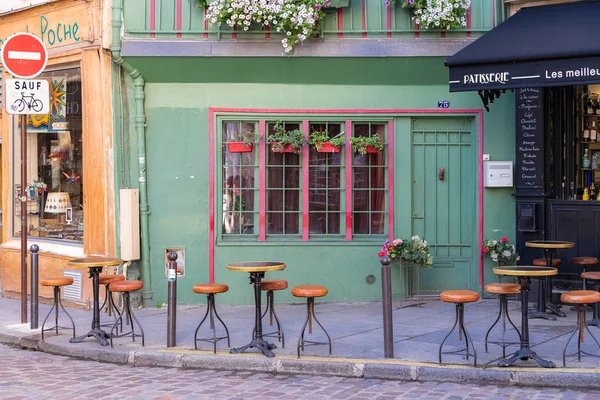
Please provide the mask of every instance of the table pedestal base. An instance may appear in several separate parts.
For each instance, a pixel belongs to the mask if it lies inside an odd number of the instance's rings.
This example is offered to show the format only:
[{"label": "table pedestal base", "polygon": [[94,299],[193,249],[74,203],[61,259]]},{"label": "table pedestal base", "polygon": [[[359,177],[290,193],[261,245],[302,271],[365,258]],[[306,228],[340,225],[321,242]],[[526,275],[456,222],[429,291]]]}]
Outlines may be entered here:
[{"label": "table pedestal base", "polygon": [[566,317],[566,314],[559,309],[560,308],[559,305],[558,305],[554,303],[548,303],[547,302],[546,307],[548,310],[550,312],[554,314],[559,317]]},{"label": "table pedestal base", "polygon": [[593,319],[588,321],[585,323],[589,326],[595,326],[599,328],[600,328],[600,319]]},{"label": "table pedestal base", "polygon": [[556,366],[554,362],[545,360],[540,357],[534,352],[528,348],[522,348],[514,353],[510,358],[503,359],[498,362],[498,366],[503,367],[507,367],[513,365],[518,359],[523,360],[532,359],[534,360],[543,367],[548,368],[555,368]]},{"label": "table pedestal base", "polygon": [[68,341],[71,343],[78,343],[82,342],[89,337],[93,337],[97,339],[99,343],[103,346],[108,346],[110,343],[106,340],[110,338],[110,334],[101,329],[92,329],[91,331],[84,335],[73,338]]},{"label": "table pedestal base", "polygon": [[529,309],[528,317],[531,319],[539,318],[553,321],[556,320],[556,317],[552,315],[545,311],[544,312],[540,312],[535,309]]},{"label": "table pedestal base", "polygon": [[256,348],[262,352],[265,356],[269,357],[273,357],[276,355],[270,350],[272,350],[278,347],[274,344],[269,344],[266,340],[262,340],[255,339],[248,344],[244,346],[237,348],[230,349],[230,353],[233,354],[243,353],[245,351],[249,348]]}]

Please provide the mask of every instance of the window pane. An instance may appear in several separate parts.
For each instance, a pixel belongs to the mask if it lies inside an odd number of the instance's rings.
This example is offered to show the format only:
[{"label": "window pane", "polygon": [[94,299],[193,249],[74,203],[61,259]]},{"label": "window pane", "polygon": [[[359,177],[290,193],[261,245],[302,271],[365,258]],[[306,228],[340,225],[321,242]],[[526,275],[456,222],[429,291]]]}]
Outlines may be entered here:
[{"label": "window pane", "polygon": [[[38,79],[45,79],[49,81],[51,91],[50,114],[28,116],[27,139],[28,152],[27,177],[27,210],[28,236],[45,238],[79,243],[83,242],[84,213],[83,204],[83,177],[82,100],[81,72],[79,68],[74,68],[43,73]],[[13,234],[21,237],[21,203],[19,199],[21,188],[21,172],[19,167],[20,153],[20,125],[15,117],[13,148],[15,162],[13,171],[14,187],[14,217]],[[23,95],[26,102],[33,100]]]},{"label": "window pane", "polygon": [[368,188],[369,186],[369,168],[357,167],[354,168],[353,179],[353,187],[356,188]]},{"label": "window pane", "polygon": [[283,232],[283,214],[281,213],[268,213],[267,224],[267,233],[270,234],[282,234]]},{"label": "window pane", "polygon": [[328,213],[328,234],[340,234],[340,214],[338,213]]},{"label": "window pane", "polygon": [[327,195],[325,190],[310,190],[309,203],[309,211],[325,211],[327,207]]},{"label": "window pane", "polygon": [[371,202],[371,211],[385,211],[386,192],[383,190],[373,190],[370,192]]},{"label": "window pane", "polygon": [[369,218],[369,214],[367,213],[354,213],[354,233],[357,234],[369,234],[369,225],[370,223]]},{"label": "window pane", "polygon": [[330,190],[328,193],[328,206],[327,210],[330,211],[340,211],[341,195],[341,191],[339,190]]},{"label": "window pane", "polygon": [[370,187],[373,188],[385,188],[386,184],[385,179],[385,175],[386,169],[381,167],[372,167],[370,173]]},{"label": "window pane", "polygon": [[309,217],[309,233],[316,234],[323,234],[327,233],[327,213],[311,213]]},{"label": "window pane", "polygon": [[371,234],[384,234],[385,232],[385,214],[383,213],[372,213],[371,216]]}]

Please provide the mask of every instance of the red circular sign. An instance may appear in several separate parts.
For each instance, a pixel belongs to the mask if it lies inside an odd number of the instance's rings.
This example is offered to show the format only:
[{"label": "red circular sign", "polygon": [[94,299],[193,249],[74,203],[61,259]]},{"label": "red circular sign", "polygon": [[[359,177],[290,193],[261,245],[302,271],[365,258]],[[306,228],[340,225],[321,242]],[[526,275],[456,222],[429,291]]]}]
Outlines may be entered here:
[{"label": "red circular sign", "polygon": [[47,63],[48,55],[46,47],[42,41],[31,33],[17,33],[8,38],[4,44],[0,53],[0,60],[7,71],[14,76],[20,78],[33,78],[40,74],[44,69]]}]

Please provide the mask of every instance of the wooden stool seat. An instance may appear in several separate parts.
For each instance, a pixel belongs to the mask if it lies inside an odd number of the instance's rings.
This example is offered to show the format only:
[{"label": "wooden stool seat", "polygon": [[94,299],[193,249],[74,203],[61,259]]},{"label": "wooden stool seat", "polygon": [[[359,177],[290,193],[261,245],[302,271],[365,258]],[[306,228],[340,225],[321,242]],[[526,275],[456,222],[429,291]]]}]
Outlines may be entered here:
[{"label": "wooden stool seat", "polygon": [[584,272],[581,274],[581,278],[585,279],[594,280],[600,280],[600,271],[587,271],[589,272]]},{"label": "wooden stool seat", "polygon": [[322,297],[328,295],[328,290],[326,287],[317,285],[304,285],[302,286],[297,286],[293,288],[291,292],[292,292],[293,296],[298,297],[307,297],[305,298],[314,297]]},{"label": "wooden stool seat", "polygon": [[200,283],[202,284],[197,284],[192,287],[192,292],[199,294],[210,294],[223,293],[228,291],[228,286],[224,284],[216,283]]},{"label": "wooden stool seat", "polygon": [[468,303],[477,301],[480,297],[478,293],[468,290],[448,290],[450,291],[445,291],[440,294],[440,299],[445,302],[460,303]]},{"label": "wooden stool seat", "polygon": [[600,293],[596,291],[586,290],[576,290],[563,293],[561,296],[561,301],[565,303],[574,304],[589,304],[593,303],[600,302]]},{"label": "wooden stool seat", "polygon": [[73,278],[67,277],[62,277],[60,278],[52,278],[43,280],[39,283],[43,286],[46,286],[59,287],[73,284],[74,281]]},{"label": "wooden stool seat", "polygon": [[504,283],[493,283],[485,286],[485,291],[489,293],[506,295],[519,294],[520,292],[520,284]]},{"label": "wooden stool seat", "polygon": [[286,280],[272,279],[265,279],[261,281],[261,287],[263,291],[269,291],[284,290],[288,288],[288,283]]},{"label": "wooden stool seat", "polygon": [[[540,258],[538,259],[534,259],[532,263],[533,266],[546,266],[546,259],[544,258]],[[552,260],[552,267],[556,267],[560,266],[562,260],[554,258]]]},{"label": "wooden stool seat", "polygon": [[111,292],[126,292],[138,290],[143,288],[143,282],[139,280],[127,280],[115,282],[110,284],[109,288]]},{"label": "wooden stool seat", "polygon": [[103,285],[110,284],[116,282],[123,281],[125,280],[125,276],[121,275],[105,275],[99,277],[99,284],[105,284]]},{"label": "wooden stool seat", "polygon": [[595,265],[599,263],[598,259],[595,257],[574,257],[571,262],[572,264],[581,265]]}]

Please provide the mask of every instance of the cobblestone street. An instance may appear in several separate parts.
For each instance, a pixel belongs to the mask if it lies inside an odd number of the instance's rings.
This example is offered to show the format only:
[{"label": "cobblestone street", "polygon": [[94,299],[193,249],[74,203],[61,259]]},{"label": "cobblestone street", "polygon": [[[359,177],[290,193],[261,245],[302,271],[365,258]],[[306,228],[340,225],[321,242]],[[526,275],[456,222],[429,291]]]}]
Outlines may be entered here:
[{"label": "cobblestone street", "polygon": [[0,346],[0,358],[2,362],[2,371],[0,381],[0,399],[27,399],[31,398],[62,399],[210,399],[239,399],[262,398],[289,399],[415,399],[432,400],[445,399],[449,400],[470,399],[573,399],[600,399],[600,392],[529,388],[488,386],[448,383],[424,383],[294,375],[273,375],[261,373],[218,371],[200,371],[157,368],[130,367],[80,360],[43,353]]}]

